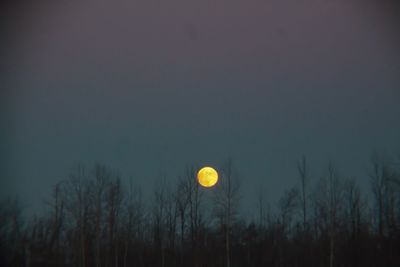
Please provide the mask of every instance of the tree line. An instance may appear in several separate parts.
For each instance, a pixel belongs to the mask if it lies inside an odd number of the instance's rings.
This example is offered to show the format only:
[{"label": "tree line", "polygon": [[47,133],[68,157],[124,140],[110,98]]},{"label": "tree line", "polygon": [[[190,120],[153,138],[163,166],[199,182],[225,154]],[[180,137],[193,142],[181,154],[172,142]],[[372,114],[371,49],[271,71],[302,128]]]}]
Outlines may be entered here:
[{"label": "tree line", "polygon": [[257,216],[253,218],[244,218],[239,211],[239,205],[243,197],[240,192],[240,181],[233,163],[230,159],[220,169],[221,179],[215,188],[208,190],[201,189],[195,178],[197,168],[188,166],[176,183],[171,184],[165,177],[156,185],[150,201],[145,201],[140,187],[130,182],[123,183],[120,174],[99,163],[90,168],[78,165],[66,179],[53,185],[51,199],[47,202],[48,210],[47,214],[26,219],[23,215],[23,209],[17,199],[7,198],[0,203],[0,266],[117,266],[161,266],[225,266],[230,267],[251,266],[400,266],[400,174],[398,162],[376,152],[372,157],[368,174],[371,192],[362,192],[355,179],[341,175],[333,164],[327,164],[325,174],[318,178],[311,176],[310,165],[305,156],[297,161],[298,184],[286,190],[274,207],[266,202],[262,190],[255,196],[253,209]]}]

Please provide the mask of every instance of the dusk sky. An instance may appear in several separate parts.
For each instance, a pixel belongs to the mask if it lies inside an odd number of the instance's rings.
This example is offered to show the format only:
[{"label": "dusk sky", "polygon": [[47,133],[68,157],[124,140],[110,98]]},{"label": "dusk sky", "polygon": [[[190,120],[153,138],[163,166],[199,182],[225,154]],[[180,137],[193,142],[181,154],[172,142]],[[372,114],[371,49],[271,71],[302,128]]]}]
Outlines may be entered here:
[{"label": "dusk sky", "polygon": [[0,177],[0,196],[18,195],[25,201],[27,209],[39,207],[48,196],[52,185],[68,176],[71,168],[80,162],[90,167],[99,162],[119,171],[124,178],[131,177],[149,193],[162,174],[174,182],[188,164],[220,166],[223,161],[231,157],[242,180],[243,206],[249,207],[255,203],[259,187],[264,187],[268,200],[274,203],[284,190],[298,183],[296,161],[304,154],[308,157],[313,181],[324,175],[329,161],[333,162],[344,177],[355,176],[363,187],[368,188],[368,165],[372,152],[376,150],[395,155],[400,153],[400,12],[396,1],[360,0],[201,0],[167,0],[99,1],[44,1],[40,4],[4,5],[1,24]]}]

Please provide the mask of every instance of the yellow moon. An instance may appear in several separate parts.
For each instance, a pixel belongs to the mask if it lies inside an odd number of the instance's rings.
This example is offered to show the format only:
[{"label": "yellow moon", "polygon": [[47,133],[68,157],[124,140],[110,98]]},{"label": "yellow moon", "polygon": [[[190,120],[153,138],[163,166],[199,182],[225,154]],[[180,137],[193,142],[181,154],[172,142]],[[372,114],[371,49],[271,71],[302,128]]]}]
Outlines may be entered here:
[{"label": "yellow moon", "polygon": [[204,187],[211,187],[215,185],[217,183],[218,179],[218,174],[217,172],[214,168],[210,167],[204,167],[198,171],[197,175],[197,179],[200,185]]}]

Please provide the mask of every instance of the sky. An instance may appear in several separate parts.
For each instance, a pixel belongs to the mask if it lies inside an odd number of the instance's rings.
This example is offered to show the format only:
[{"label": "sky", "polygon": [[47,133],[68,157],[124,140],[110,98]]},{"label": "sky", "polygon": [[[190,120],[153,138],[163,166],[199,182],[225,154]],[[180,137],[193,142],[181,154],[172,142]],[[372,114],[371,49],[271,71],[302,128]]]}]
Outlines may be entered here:
[{"label": "sky", "polygon": [[52,185],[67,177],[72,167],[79,163],[90,167],[98,161],[118,171],[125,177],[130,177],[146,191],[150,192],[159,178],[166,174],[172,184],[188,164],[219,166],[230,156],[241,178],[243,207],[253,207],[256,202],[255,193],[263,187],[267,199],[274,204],[284,191],[298,182],[296,161],[305,153],[311,168],[311,178],[315,180],[325,175],[328,162],[333,162],[344,177],[356,177],[362,187],[368,189],[368,164],[373,151],[378,150],[390,154],[400,154],[400,56],[399,5],[396,1],[360,0],[168,0],[98,1],[41,1],[29,4],[2,4],[0,80],[0,196],[17,195],[25,201],[27,209],[37,209],[49,195]]}]

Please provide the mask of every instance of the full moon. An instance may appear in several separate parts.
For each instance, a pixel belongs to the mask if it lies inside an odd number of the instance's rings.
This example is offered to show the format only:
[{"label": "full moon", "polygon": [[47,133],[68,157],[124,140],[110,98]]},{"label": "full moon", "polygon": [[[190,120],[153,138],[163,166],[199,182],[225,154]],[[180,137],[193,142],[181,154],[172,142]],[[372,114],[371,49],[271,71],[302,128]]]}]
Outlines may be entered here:
[{"label": "full moon", "polygon": [[199,170],[197,175],[197,179],[200,185],[204,187],[210,187],[214,186],[217,183],[218,179],[218,174],[216,170],[214,168],[210,167],[203,167],[203,168]]}]

